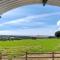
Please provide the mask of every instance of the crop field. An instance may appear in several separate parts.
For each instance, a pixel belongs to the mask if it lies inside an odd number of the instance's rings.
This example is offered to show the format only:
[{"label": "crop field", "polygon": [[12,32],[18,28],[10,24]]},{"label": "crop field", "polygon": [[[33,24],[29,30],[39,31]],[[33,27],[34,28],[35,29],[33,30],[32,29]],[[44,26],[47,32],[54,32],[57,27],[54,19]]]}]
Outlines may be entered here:
[{"label": "crop field", "polygon": [[37,40],[31,39],[25,39],[19,40],[5,41],[0,41],[0,53],[1,51],[4,55],[5,53],[8,54],[6,53],[13,54],[17,54],[15,55],[19,54],[23,55],[23,53],[27,52],[25,51],[30,52],[60,52],[60,39],[54,38],[49,38],[51,39],[45,38],[47,39],[35,39]]}]

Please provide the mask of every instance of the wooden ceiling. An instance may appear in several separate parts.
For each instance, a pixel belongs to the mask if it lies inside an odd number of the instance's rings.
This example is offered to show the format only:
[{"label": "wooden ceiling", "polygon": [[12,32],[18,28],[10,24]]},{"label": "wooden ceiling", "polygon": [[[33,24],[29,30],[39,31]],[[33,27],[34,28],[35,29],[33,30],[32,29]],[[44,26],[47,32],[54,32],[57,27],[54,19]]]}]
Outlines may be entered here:
[{"label": "wooden ceiling", "polygon": [[[8,11],[9,10],[13,9],[19,6],[30,4],[42,3],[42,0],[0,0],[0,15]],[[60,0],[48,0],[47,4],[55,5],[60,6]]]}]

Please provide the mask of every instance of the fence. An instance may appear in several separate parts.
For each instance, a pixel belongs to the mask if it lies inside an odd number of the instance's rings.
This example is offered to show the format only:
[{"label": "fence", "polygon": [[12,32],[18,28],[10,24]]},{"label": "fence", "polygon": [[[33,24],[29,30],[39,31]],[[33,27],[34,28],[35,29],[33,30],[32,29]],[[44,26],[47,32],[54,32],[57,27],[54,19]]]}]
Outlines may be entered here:
[{"label": "fence", "polygon": [[14,58],[12,57],[13,58],[8,58],[4,59],[3,56],[8,56],[6,55],[2,55],[2,53],[0,53],[0,60],[56,60],[60,60],[60,53],[51,52],[47,53],[30,53],[26,52],[24,56],[22,56],[19,58],[12,59]]},{"label": "fence", "polygon": [[[25,60],[30,60],[30,58],[32,58],[31,60],[35,60],[36,59],[36,60],[45,60],[46,59],[46,60],[60,60],[60,53],[54,53],[54,52],[50,52],[50,53],[28,53],[26,52],[26,59]],[[34,56],[29,56],[30,54]],[[29,58],[29,59],[28,58]],[[33,58],[34,58],[34,59]],[[37,58],[37,59],[36,58]]]}]

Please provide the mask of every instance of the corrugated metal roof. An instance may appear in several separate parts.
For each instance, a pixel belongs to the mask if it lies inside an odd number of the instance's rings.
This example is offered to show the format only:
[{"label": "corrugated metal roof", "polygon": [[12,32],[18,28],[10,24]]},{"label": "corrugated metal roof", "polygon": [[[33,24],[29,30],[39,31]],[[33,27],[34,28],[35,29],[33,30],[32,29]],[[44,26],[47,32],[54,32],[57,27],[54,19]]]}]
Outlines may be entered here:
[{"label": "corrugated metal roof", "polygon": [[[7,11],[17,7],[20,6],[28,4],[37,3],[41,3],[43,1],[41,0],[0,0],[0,14],[2,14]],[[48,3],[49,4],[58,5],[59,7],[60,3],[60,0],[48,0],[47,4]]]}]

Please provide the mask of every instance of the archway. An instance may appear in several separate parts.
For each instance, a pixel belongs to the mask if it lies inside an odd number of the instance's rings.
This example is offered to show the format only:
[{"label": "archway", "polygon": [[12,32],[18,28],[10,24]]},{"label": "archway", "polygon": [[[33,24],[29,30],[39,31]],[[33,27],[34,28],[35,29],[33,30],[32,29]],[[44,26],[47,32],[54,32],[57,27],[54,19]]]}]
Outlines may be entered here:
[{"label": "archway", "polygon": [[[7,11],[17,7],[20,6],[29,4],[42,3],[42,0],[0,0],[0,15]],[[60,1],[58,0],[53,0],[55,1],[51,0],[47,0],[49,1],[46,3],[50,4],[60,6]]]}]

